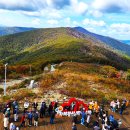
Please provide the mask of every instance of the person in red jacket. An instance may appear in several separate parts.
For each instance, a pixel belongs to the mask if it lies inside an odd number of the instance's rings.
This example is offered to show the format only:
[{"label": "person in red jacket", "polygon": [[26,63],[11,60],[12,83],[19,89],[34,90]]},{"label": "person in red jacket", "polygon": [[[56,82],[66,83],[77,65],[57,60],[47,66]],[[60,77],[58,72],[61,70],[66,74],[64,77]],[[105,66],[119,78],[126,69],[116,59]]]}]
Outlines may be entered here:
[{"label": "person in red jacket", "polygon": [[21,118],[21,127],[25,127],[25,121],[26,117],[25,119],[25,114],[23,114]]}]

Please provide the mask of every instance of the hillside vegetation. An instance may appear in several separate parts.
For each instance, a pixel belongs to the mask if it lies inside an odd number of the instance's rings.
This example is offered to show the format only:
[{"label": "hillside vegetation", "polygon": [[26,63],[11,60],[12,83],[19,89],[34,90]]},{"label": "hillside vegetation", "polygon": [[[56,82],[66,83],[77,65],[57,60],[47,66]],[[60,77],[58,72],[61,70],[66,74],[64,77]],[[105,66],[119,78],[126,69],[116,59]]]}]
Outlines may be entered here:
[{"label": "hillside vegetation", "polygon": [[[63,94],[67,95],[71,97],[75,97],[87,99],[93,99],[97,100],[97,99],[101,101],[102,99],[106,100],[110,100],[118,98],[121,99],[125,97],[129,99],[130,99],[130,80],[128,79],[127,78],[127,74],[125,73],[119,77],[116,75],[119,75],[120,72],[115,68],[110,66],[101,66],[93,64],[88,64],[72,62],[64,62],[59,65],[54,73],[50,74],[42,79],[41,84],[41,89],[45,91],[47,90],[48,92],[47,88],[51,89],[52,86],[55,86],[55,88],[59,88],[60,93]],[[59,86],[61,87],[56,87]]]},{"label": "hillside vegetation", "polygon": [[101,64],[107,64],[115,67],[121,69],[126,69],[130,67],[130,61],[129,59],[124,57],[124,56],[117,53],[110,47],[109,47],[102,43],[97,40],[90,38],[83,34],[74,30],[75,29],[69,28],[54,28],[52,29],[40,29],[27,32],[10,35],[6,36],[0,37],[0,57],[1,61],[6,62],[7,62],[11,65],[26,64],[31,64],[39,69],[43,69],[46,64],[51,63],[59,63],[63,61],[73,61],[86,63],[87,62],[91,62]]},{"label": "hillside vegetation", "polygon": [[[1,100],[5,100],[12,99],[22,100],[25,97],[29,97],[30,100],[33,100],[35,98],[39,98],[41,99],[46,96],[50,91],[52,94],[50,96],[54,94],[58,93],[61,95],[86,99],[92,99],[100,101],[105,100],[105,101],[115,99],[121,99],[126,98],[130,101],[130,70],[122,73],[115,68],[110,66],[103,66],[94,64],[71,62],[63,62],[59,64],[58,64],[55,71],[52,73],[45,73],[47,74],[37,76],[34,78],[35,82],[38,82],[39,86],[38,88],[29,90],[25,87],[29,85],[30,81],[31,80],[26,80],[19,84],[17,84],[8,88],[7,91],[8,95],[5,97],[1,98]],[[16,93],[12,93],[13,89],[18,91]],[[2,94],[2,89],[1,92]]]}]

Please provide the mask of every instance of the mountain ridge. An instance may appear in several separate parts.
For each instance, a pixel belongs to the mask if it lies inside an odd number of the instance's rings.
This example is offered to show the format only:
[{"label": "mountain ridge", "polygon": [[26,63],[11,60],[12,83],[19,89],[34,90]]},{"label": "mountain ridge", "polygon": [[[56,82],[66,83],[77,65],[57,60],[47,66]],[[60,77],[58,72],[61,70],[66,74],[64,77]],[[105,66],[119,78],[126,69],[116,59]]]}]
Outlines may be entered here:
[{"label": "mountain ridge", "polygon": [[114,48],[115,49],[120,51],[130,56],[130,45],[125,44],[118,40],[107,36],[104,36],[90,32],[87,30],[81,27],[74,27],[74,29],[82,33],[91,37],[93,37],[102,42]]},{"label": "mountain ridge", "polygon": [[114,66],[118,68],[129,68],[130,66],[130,61],[120,55],[110,48],[105,44],[95,39],[96,38],[89,37],[84,34],[79,32],[72,28],[66,27],[68,28],[55,28],[39,29],[26,32],[19,33],[0,37],[0,57],[1,61],[6,62],[10,64],[32,64],[36,66],[40,66],[41,67],[48,63],[53,63],[65,61],[71,61],[82,62],[86,63],[89,62],[101,64],[108,64]]}]

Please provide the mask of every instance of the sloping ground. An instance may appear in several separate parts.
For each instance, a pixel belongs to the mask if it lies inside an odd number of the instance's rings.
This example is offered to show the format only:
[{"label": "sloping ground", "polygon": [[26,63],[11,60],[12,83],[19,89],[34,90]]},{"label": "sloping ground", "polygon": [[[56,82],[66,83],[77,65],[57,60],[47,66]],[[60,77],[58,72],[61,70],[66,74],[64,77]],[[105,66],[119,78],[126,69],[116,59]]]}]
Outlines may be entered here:
[{"label": "sloping ground", "polygon": [[57,66],[57,70],[53,73],[46,75],[47,76],[42,78],[40,89],[41,87],[41,91],[47,89],[47,87],[52,89],[52,88],[57,90],[62,94],[75,97],[87,99],[93,99],[102,101],[103,100],[109,100],[116,99],[118,98],[122,100],[125,96],[128,99],[130,99],[130,80],[126,80],[127,76],[127,74],[126,72],[119,78],[116,76],[121,72],[119,71],[113,67],[109,66],[103,66],[92,64],[85,64],[73,62],[64,62]]}]

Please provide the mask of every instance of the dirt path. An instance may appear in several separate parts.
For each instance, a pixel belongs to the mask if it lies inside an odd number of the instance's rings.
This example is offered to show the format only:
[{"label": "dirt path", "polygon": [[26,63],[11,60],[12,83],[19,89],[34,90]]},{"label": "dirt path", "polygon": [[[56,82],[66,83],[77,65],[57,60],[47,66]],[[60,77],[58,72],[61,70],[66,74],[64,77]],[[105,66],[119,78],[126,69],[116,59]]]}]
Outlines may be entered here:
[{"label": "dirt path", "polygon": [[[25,80],[25,79],[29,79],[29,77],[24,77],[24,78],[17,80],[12,79],[12,80],[7,81],[6,85],[7,87],[7,88],[16,84],[18,84]],[[1,82],[0,84],[0,88],[3,88],[4,84],[4,82]]]}]

